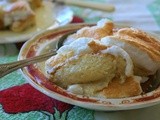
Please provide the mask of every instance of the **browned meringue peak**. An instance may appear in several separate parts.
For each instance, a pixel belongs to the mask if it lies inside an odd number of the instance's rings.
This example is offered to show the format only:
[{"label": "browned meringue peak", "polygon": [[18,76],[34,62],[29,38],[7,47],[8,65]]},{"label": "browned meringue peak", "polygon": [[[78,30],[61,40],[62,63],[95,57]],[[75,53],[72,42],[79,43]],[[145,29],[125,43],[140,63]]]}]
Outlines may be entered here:
[{"label": "browned meringue peak", "polygon": [[110,35],[114,34],[113,33],[113,30],[114,26],[113,22],[107,19],[103,19],[97,23],[97,25],[90,27],[85,27],[79,30],[74,34],[69,36],[68,39],[68,40],[72,41],[78,39],[76,38],[85,37],[96,39],[99,40],[104,37]]},{"label": "browned meringue peak", "polygon": [[132,28],[123,28],[119,30],[112,36],[108,36],[100,40],[106,45],[110,45],[108,46],[114,45],[118,46],[124,49],[131,57],[133,61],[135,68],[134,72],[135,70],[136,75],[139,75],[146,76],[154,74],[160,67],[160,42],[146,33],[140,30]]},{"label": "browned meringue peak", "polygon": [[123,28],[121,29],[113,35],[120,37],[118,38],[123,39],[127,41],[132,43],[132,45],[134,45],[145,51],[149,53],[150,57],[152,57],[155,61],[159,61],[160,63],[160,40],[155,40],[157,39],[153,37],[147,33],[141,30],[134,28]]}]

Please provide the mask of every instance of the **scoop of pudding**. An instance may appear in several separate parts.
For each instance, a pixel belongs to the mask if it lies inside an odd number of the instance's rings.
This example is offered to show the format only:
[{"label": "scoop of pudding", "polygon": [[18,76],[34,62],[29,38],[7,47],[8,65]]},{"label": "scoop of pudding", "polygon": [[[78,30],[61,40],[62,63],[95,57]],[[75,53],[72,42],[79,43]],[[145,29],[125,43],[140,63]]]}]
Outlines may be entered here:
[{"label": "scoop of pudding", "polygon": [[148,80],[150,75],[153,77],[160,67],[160,41],[143,31],[133,28],[114,28],[113,22],[104,19],[99,21],[96,26],[90,27],[86,27],[79,30],[74,34],[68,37],[67,42],[57,52],[57,54],[46,61],[46,70],[50,80],[59,86],[63,88],[72,93],[81,95],[88,96],[103,98],[117,98],[130,97],[139,95],[143,92],[140,83]]},{"label": "scoop of pudding", "polygon": [[[139,95],[142,91],[140,85],[140,83],[141,77],[135,77],[133,73],[133,65],[132,61],[130,57],[124,50],[119,47],[115,46],[106,46],[100,42],[89,38],[80,38],[68,45],[63,46],[58,50],[58,54],[52,57],[48,60],[46,62],[46,68],[47,74],[48,74],[51,81],[65,89],[73,93],[78,94],[89,96],[100,97],[105,97],[103,98],[112,97],[117,97],[115,98],[124,97]],[[112,85],[114,86],[114,79],[118,80],[118,85],[125,84],[129,85],[129,83],[126,83],[126,80],[131,80],[133,84],[132,84],[136,89],[136,91],[132,89],[130,90],[126,90],[126,94],[120,93],[118,95],[113,91],[112,95],[110,94],[104,94],[108,92],[105,91],[105,89]],[[115,84],[115,89],[117,85],[117,84]]]}]

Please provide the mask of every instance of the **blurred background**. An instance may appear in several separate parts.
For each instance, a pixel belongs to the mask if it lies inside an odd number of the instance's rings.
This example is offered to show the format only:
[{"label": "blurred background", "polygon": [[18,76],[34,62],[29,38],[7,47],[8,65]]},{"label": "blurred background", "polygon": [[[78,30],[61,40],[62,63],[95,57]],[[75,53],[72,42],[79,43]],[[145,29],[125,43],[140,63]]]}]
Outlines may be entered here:
[{"label": "blurred background", "polygon": [[[158,0],[98,0],[76,0],[79,1],[89,1],[91,6],[95,1],[95,4],[101,3],[104,5],[111,5],[116,9],[112,11],[104,11],[81,7],[56,3],[50,0],[43,0],[46,1],[51,1],[50,4],[45,6],[45,9],[37,10],[38,18],[39,26],[35,26],[26,31],[16,33],[12,31],[8,30],[0,30],[0,63],[6,63],[16,61],[20,50],[22,45],[32,37],[36,34],[38,34],[43,31],[47,29],[52,29],[56,27],[61,26],[72,23],[81,23],[79,22],[95,23],[103,18],[107,18],[114,21],[116,24],[124,26],[131,26],[142,29],[148,31],[154,32],[160,34],[160,1]],[[151,120],[152,118],[155,120],[160,120],[160,115],[159,113],[160,109],[160,105],[144,109],[119,112],[107,112],[109,113],[101,112],[96,112],[92,110],[89,110],[77,107],[74,107],[68,114],[72,120],[91,120],[95,119],[100,120],[116,120],[120,119],[124,120],[142,120],[140,119]],[[35,111],[19,112],[14,111],[14,114],[7,113],[2,105],[1,101],[2,97],[0,92],[0,120],[39,120],[37,119],[44,120],[51,120],[58,114],[60,117],[59,113],[55,112],[55,114],[51,114],[46,112],[39,111]],[[5,90],[9,91],[8,96],[16,92],[12,88],[13,86],[18,87],[22,85],[26,85],[26,81],[19,71],[16,71],[0,79],[0,91]],[[14,2],[14,0],[0,0],[0,10],[1,10],[3,2],[12,1]],[[15,98],[20,94],[16,95],[16,93],[12,99],[18,100]],[[53,5],[53,9],[49,9],[49,5]],[[49,26],[47,23],[48,19],[51,23]],[[54,23],[56,18],[59,23]],[[67,118],[63,117],[62,120],[64,120]],[[24,104],[28,102],[24,100]],[[50,12],[48,14],[48,9]],[[49,15],[54,15],[52,17]],[[49,17],[46,17],[47,14]],[[47,27],[44,25],[47,24]],[[6,98],[6,100],[10,100]],[[39,1],[35,0],[33,1]],[[0,14],[1,17],[1,11]],[[67,115],[67,113],[64,114]]]}]

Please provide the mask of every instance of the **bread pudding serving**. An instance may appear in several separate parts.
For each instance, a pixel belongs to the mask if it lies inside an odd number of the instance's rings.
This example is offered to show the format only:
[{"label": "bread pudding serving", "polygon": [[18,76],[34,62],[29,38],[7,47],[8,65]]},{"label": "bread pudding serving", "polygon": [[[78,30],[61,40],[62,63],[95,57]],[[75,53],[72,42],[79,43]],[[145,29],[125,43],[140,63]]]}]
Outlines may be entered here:
[{"label": "bread pudding serving", "polygon": [[0,30],[10,30],[16,32],[20,32],[26,30],[27,28],[36,24],[35,19],[35,12],[34,10],[41,6],[42,6],[42,0],[1,0],[0,3]]},{"label": "bread pudding serving", "polygon": [[154,76],[157,71],[160,67],[160,41],[143,31],[138,29],[129,27],[127,28],[116,28],[113,22],[106,19],[102,19],[95,26],[89,27],[85,27],[79,30],[74,34],[70,35],[67,39],[66,44],[58,50],[56,55],[47,60],[45,64],[45,69],[48,76],[50,80],[56,84],[69,92],[80,95],[92,97],[105,98],[116,98],[131,97],[136,96],[142,94],[143,90],[142,91],[141,83],[146,82],[150,76]]}]

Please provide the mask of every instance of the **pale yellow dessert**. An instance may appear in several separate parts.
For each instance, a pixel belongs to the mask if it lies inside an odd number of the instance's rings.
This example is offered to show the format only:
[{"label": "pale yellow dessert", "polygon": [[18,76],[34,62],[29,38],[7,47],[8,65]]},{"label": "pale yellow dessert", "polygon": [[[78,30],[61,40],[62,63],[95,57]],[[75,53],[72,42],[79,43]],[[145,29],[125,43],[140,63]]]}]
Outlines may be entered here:
[{"label": "pale yellow dessert", "polygon": [[[51,81],[70,92],[81,95],[88,96],[103,98],[117,98],[130,97],[134,96],[139,95],[143,92],[140,83],[148,79],[148,75],[154,75],[156,71],[160,68],[160,42],[151,37],[144,32],[131,28],[123,28],[115,30],[114,25],[112,22],[104,19],[98,22],[97,26],[83,28],[76,33],[72,35],[68,38],[68,42],[57,51],[57,54],[46,61],[46,71]],[[149,50],[154,47],[156,50]],[[153,66],[147,66],[147,64],[151,64]],[[107,27],[111,25],[113,27]],[[135,35],[135,31],[138,33]],[[142,62],[138,62],[139,59]]]},{"label": "pale yellow dessert", "polygon": [[33,9],[32,8],[33,5],[34,9],[38,7],[42,4],[42,1],[36,1],[36,2],[32,0],[2,0],[4,1],[0,1],[0,30],[10,30],[16,32],[20,32],[25,30],[31,26],[35,25],[36,23],[35,17],[35,13]]},{"label": "pale yellow dessert", "polygon": [[[58,54],[49,59],[46,63],[46,69],[48,74],[49,74],[51,81],[73,93],[78,94],[89,96],[100,97],[125,97],[137,95],[141,93],[142,91],[140,86],[140,82],[141,78],[142,77],[134,76],[133,71],[133,65],[132,61],[129,56],[124,50],[119,47],[115,46],[108,47],[95,40],[83,38],[80,38],[70,44],[62,47],[58,50]],[[136,89],[136,91],[131,89],[126,92],[128,93],[121,93],[119,90],[119,94],[116,93],[115,96],[109,94],[105,95],[104,89],[108,87],[113,82],[112,80],[114,79],[118,79],[120,85],[126,83],[126,80],[131,80],[133,85]],[[130,82],[127,86],[129,87]],[[80,45],[82,46],[78,46],[78,44]]]}]

